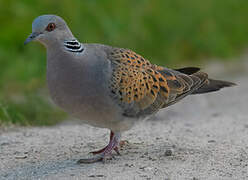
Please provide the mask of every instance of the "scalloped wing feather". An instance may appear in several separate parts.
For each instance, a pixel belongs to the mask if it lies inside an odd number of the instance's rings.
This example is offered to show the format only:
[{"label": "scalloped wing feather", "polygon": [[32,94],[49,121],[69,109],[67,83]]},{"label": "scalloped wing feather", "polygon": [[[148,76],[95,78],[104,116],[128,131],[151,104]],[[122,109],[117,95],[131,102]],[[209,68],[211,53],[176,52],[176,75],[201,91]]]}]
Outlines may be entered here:
[{"label": "scalloped wing feather", "polygon": [[130,50],[126,49],[117,48],[113,48],[108,54],[108,58],[111,62],[113,72],[112,77],[110,81],[110,86],[112,97],[114,97],[118,103],[124,110],[124,115],[131,117],[136,117],[145,116],[156,112],[160,109],[172,104],[176,102],[199,86],[205,81],[207,77],[205,73],[204,74],[205,76],[189,75],[173,70],[168,69],[163,67],[152,64],[141,56]]}]

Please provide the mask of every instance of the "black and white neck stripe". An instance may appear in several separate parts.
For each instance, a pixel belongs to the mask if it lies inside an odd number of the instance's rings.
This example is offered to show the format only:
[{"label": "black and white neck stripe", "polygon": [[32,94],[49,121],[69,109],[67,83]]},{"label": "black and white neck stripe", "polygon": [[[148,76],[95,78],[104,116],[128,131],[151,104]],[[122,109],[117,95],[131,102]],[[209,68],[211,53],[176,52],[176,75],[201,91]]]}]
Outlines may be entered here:
[{"label": "black and white neck stripe", "polygon": [[83,52],[84,48],[82,44],[75,39],[72,40],[64,41],[64,45],[66,50],[72,52],[79,52],[79,53]]}]

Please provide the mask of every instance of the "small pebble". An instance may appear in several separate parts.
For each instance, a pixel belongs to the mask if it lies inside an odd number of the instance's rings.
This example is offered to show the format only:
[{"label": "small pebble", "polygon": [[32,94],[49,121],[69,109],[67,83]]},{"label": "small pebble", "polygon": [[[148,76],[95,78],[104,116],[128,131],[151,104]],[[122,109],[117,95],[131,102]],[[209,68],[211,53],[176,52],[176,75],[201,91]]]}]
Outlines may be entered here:
[{"label": "small pebble", "polygon": [[217,141],[213,140],[208,140],[208,143],[215,143]]},{"label": "small pebble", "polygon": [[26,159],[28,157],[26,155],[20,156],[22,155],[18,156],[15,156],[15,159]]},{"label": "small pebble", "polygon": [[98,175],[90,175],[87,177],[103,177],[105,176],[100,174]]},{"label": "small pebble", "polygon": [[0,146],[5,146],[11,144],[7,142],[2,142],[1,144],[0,142]]},{"label": "small pebble", "polygon": [[164,156],[172,156],[172,150],[169,149],[165,151]]},{"label": "small pebble", "polygon": [[130,167],[134,167],[134,165],[132,164],[127,164],[126,162],[125,166]]}]

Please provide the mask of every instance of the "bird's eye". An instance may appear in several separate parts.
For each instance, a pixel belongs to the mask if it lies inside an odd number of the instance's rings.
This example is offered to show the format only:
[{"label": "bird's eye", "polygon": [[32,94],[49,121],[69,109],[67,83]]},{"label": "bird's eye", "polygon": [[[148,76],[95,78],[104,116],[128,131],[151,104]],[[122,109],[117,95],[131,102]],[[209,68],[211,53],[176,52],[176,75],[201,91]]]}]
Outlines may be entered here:
[{"label": "bird's eye", "polygon": [[47,31],[49,32],[53,31],[56,27],[55,23],[49,23],[47,27],[46,28]]}]

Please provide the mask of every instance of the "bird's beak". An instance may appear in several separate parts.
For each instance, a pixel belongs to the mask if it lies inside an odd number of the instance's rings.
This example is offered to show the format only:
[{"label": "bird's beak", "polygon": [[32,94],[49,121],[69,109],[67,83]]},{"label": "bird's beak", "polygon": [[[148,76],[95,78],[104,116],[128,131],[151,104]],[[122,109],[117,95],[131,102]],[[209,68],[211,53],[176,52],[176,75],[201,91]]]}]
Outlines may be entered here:
[{"label": "bird's beak", "polygon": [[24,45],[25,45],[34,40],[42,33],[34,32],[30,34],[29,37],[25,40]]}]

